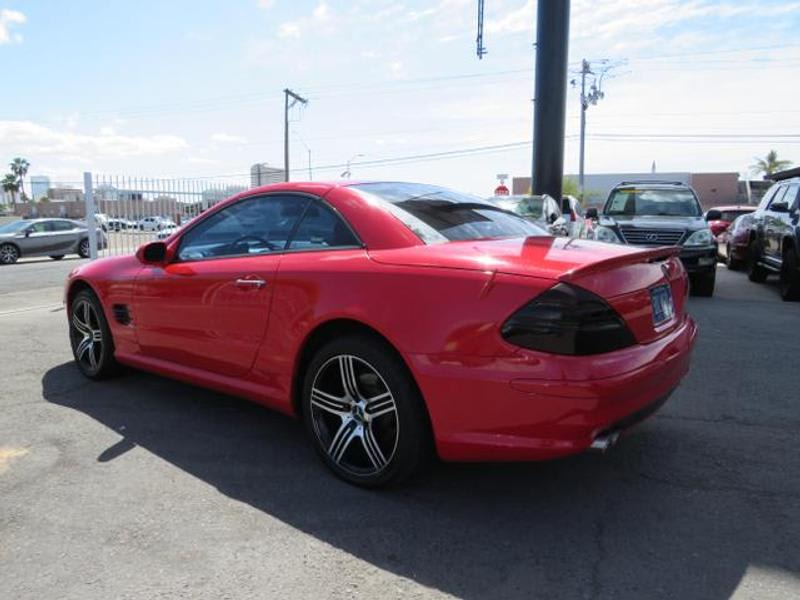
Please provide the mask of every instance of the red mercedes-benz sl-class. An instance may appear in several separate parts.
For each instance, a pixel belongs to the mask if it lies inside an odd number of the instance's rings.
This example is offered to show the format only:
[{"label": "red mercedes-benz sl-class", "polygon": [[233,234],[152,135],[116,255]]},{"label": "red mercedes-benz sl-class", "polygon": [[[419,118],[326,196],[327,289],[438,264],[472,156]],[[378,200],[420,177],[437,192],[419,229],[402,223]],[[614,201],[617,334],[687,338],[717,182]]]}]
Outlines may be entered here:
[{"label": "red mercedes-benz sl-class", "polygon": [[70,274],[66,287],[70,339],[77,366],[88,377],[102,380],[123,364],[246,398],[303,419],[320,458],[341,478],[367,487],[397,481],[410,474],[434,453],[446,461],[512,461],[545,459],[612,446],[620,432],[652,413],[665,401],[687,372],[697,327],[686,311],[687,279],[674,247],[646,249],[550,236],[529,221],[475,197],[428,185],[388,182],[348,183],[285,183],[249,190],[218,204],[163,241],[149,242],[134,255],[106,258],[80,266]]}]

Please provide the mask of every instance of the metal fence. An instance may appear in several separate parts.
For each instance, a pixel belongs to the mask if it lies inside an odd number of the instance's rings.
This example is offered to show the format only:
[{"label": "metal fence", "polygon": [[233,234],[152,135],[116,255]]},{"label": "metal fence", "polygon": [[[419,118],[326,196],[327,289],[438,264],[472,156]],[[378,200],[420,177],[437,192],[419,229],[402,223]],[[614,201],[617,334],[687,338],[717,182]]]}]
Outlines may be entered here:
[{"label": "metal fence", "polygon": [[[93,250],[92,258],[114,255],[132,254],[143,244],[153,240],[165,238],[192,219],[218,202],[247,188],[246,182],[229,180],[219,181],[196,179],[158,179],[122,176],[96,175],[84,172],[84,199],[86,206],[86,219],[90,235],[90,246]],[[96,238],[98,231],[103,231],[102,240]]]}]

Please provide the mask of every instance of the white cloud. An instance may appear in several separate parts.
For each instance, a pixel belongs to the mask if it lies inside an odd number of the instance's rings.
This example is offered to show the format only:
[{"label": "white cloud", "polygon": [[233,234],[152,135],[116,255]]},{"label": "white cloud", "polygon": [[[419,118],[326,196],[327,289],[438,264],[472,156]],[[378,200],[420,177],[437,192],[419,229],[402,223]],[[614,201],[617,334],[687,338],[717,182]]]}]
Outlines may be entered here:
[{"label": "white cloud", "polygon": [[21,43],[23,38],[21,34],[12,31],[12,27],[25,24],[27,20],[26,16],[21,12],[3,8],[0,12],[0,45],[9,44]]},{"label": "white cloud", "polygon": [[211,140],[215,142],[222,143],[230,143],[234,144],[237,143],[239,144],[248,142],[244,137],[238,136],[233,135],[225,133],[215,133],[211,135]]},{"label": "white cloud", "polygon": [[295,22],[287,22],[280,25],[278,31],[278,37],[283,38],[300,38],[300,27],[299,23]]},{"label": "white cloud", "polygon": [[327,19],[330,15],[330,9],[328,5],[324,2],[320,2],[314,9],[312,14],[314,19],[321,20]]},{"label": "white cloud", "polygon": [[183,138],[171,135],[137,136],[121,135],[108,128],[104,128],[99,135],[78,134],[71,131],[58,131],[30,121],[0,121],[0,146],[15,148],[15,154],[78,156],[104,158],[124,158],[136,156],[167,154],[187,148],[188,144]]},{"label": "white cloud", "polygon": [[[278,28],[278,37],[283,38],[300,38],[309,28],[314,28],[315,32],[333,33],[336,29],[335,24],[336,18],[330,7],[325,1],[320,1],[313,10],[310,16],[300,18],[293,21],[288,21],[280,24]],[[324,29],[320,29],[324,24]]]},{"label": "white cloud", "polygon": [[271,8],[275,5],[276,1],[277,0],[258,0],[257,2],[257,6],[262,9],[267,10]]}]

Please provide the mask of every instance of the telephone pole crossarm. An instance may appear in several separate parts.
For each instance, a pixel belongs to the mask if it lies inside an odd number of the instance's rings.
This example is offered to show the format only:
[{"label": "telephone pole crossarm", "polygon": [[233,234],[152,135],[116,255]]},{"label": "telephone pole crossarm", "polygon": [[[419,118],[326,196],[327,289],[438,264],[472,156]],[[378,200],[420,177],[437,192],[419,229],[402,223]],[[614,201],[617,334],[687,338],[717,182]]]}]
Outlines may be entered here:
[{"label": "telephone pole crossarm", "polygon": [[[284,116],[284,168],[285,172],[284,179],[287,183],[290,179],[289,143],[289,110],[299,102],[304,105],[309,101],[291,90],[287,88],[283,90],[285,95]],[[290,103],[290,98],[292,99]]]}]

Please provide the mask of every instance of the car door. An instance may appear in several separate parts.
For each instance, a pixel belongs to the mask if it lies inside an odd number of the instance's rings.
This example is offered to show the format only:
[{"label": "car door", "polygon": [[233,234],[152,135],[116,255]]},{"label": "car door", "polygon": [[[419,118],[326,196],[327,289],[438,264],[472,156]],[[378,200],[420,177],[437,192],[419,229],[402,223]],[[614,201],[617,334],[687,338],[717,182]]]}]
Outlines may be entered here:
[{"label": "car door", "polygon": [[798,221],[797,215],[798,201],[798,196],[800,196],[800,184],[793,183],[788,186],[783,198],[783,202],[787,204],[787,210],[776,214],[776,223],[774,235],[775,253],[776,257],[782,260],[783,254],[783,242],[787,237],[792,236],[795,227]]},{"label": "car door", "polygon": [[789,195],[796,192],[795,184],[782,184],[776,192],[768,204],[764,213],[764,228],[763,249],[765,258],[771,262],[776,262],[780,260],[780,239],[784,226],[783,218],[786,216],[786,212],[781,210],[775,210],[775,205],[785,203]]},{"label": "car door", "polygon": [[52,221],[36,221],[23,231],[19,244],[23,255],[32,256],[41,255],[56,254],[57,245],[56,236],[53,231]]},{"label": "car door", "polygon": [[80,229],[76,223],[66,220],[59,219],[51,221],[52,235],[52,255],[62,255],[77,251]]},{"label": "car door", "polygon": [[250,370],[267,327],[273,294],[273,279],[291,233],[309,200],[303,195],[277,194],[243,199],[209,215],[191,226],[178,240],[174,260],[164,266],[149,266],[141,270],[135,285],[133,321],[137,328],[137,341],[144,355],[186,366],[231,376],[242,376]]}]

